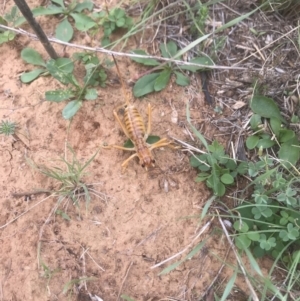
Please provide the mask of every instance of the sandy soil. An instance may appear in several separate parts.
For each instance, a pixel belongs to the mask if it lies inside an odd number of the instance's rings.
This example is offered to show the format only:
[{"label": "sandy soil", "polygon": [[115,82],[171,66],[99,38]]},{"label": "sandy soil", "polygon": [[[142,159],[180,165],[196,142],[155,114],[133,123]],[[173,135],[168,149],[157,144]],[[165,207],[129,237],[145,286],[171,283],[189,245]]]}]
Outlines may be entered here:
[{"label": "sandy soil", "polygon": [[[170,297],[180,300],[199,300],[218,273],[228,247],[224,235],[212,224],[201,236],[197,236],[206,222],[198,223],[201,210],[211,195],[204,185],[193,182],[196,172],[189,167],[188,154],[167,148],[154,150],[158,168],[145,172],[135,159],[131,161],[125,173],[121,174],[121,164],[130,155],[126,151],[101,149],[97,156],[88,169],[89,174],[85,178],[85,183],[94,183],[94,189],[106,195],[106,201],[94,196],[86,212],[83,202],[80,210],[71,204],[61,204],[60,209],[65,210],[71,220],[64,220],[61,216],[50,214],[57,203],[57,199],[40,195],[29,197],[12,197],[12,193],[32,191],[36,189],[51,189],[57,184],[31,167],[28,162],[33,161],[38,165],[63,167],[59,157],[66,156],[70,161],[71,155],[66,149],[67,143],[73,148],[81,162],[85,162],[105,143],[122,145],[126,139],[113,117],[112,110],[124,102],[120,85],[109,84],[106,89],[98,88],[99,98],[93,102],[86,102],[70,123],[62,118],[61,111],[65,104],[48,103],[44,99],[44,92],[60,86],[52,77],[43,77],[26,86],[19,81],[19,75],[24,71],[31,70],[32,66],[26,65],[20,57],[20,51],[25,47],[32,47],[47,57],[40,44],[25,37],[18,37],[14,42],[0,46],[0,55],[2,65],[0,72],[0,120],[10,120],[18,123],[20,140],[16,141],[11,137],[0,137],[0,212],[0,300],[6,301],[33,300],[91,300],[88,292],[101,298],[105,301],[117,300],[122,293],[136,300],[157,300]],[[200,78],[196,85],[187,89],[182,89],[171,83],[166,90],[134,102],[146,120],[147,102],[153,106],[153,134],[164,137],[168,134],[184,141],[191,141],[185,114],[186,103],[190,100],[193,123],[209,138],[213,138],[216,129],[205,123],[206,115],[213,115],[213,109],[207,106],[200,91]],[[190,260],[186,261],[169,274],[158,276],[162,269],[187,255],[189,251],[205,239],[205,247]],[[126,81],[134,77],[139,70],[133,62],[123,58],[120,67]],[[187,248],[186,253],[156,268],[151,267]],[[220,288],[230,274],[230,270],[224,269],[217,282]],[[242,300],[248,297],[237,288],[230,300]],[[42,24],[47,34],[53,33],[53,23],[43,20]],[[178,113],[178,121],[172,122],[172,104]],[[63,53],[63,47],[54,45],[58,53]],[[66,49],[67,54],[72,54],[73,49]],[[22,213],[26,213],[15,221],[11,222]],[[236,282],[243,286],[243,280]]]}]

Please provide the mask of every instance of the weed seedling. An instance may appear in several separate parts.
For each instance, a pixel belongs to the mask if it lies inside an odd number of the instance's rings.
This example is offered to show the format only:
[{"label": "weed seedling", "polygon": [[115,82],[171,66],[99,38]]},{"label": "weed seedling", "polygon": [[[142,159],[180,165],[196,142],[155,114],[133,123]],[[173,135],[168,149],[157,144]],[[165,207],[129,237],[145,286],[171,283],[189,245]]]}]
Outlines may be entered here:
[{"label": "weed seedling", "polygon": [[[66,168],[64,169],[58,167],[54,167],[50,168],[45,166],[38,166],[32,163],[30,164],[37,169],[41,173],[50,178],[54,179],[57,183],[58,189],[55,190],[55,194],[59,199],[60,204],[64,200],[69,201],[70,199],[75,206],[79,207],[80,203],[80,200],[83,200],[85,204],[87,210],[91,200],[91,194],[102,198],[102,194],[98,193],[91,184],[87,184],[82,180],[86,174],[85,170],[91,163],[99,152],[98,150],[87,162],[83,164],[77,159],[75,154],[72,148],[68,147],[72,155],[72,160],[70,161],[64,158],[61,158],[61,162],[63,162]],[[68,215],[64,211],[60,210],[55,210],[56,214],[61,215],[64,219],[68,220]]]},{"label": "weed seedling", "polygon": [[[148,72],[137,81],[134,86],[133,91],[135,97],[140,97],[155,91],[156,92],[163,90],[169,82],[172,74],[175,74],[176,78],[176,84],[181,86],[185,86],[189,85],[190,81],[188,77],[183,73],[184,70],[194,72],[204,69],[202,67],[186,66],[176,66],[170,63],[166,64],[160,64],[157,60],[148,58],[132,58],[133,61],[137,62],[146,66],[154,66],[154,68]],[[160,44],[160,49],[161,53],[164,58],[170,58],[174,57],[178,53],[178,49],[176,44],[172,41],[165,44],[163,43]],[[192,63],[210,66],[214,64],[209,57],[196,57],[189,62]],[[148,55],[144,50],[134,50],[133,53],[140,55]]]},{"label": "weed seedling", "polygon": [[0,126],[0,134],[3,134],[7,136],[14,135],[16,131],[17,127],[17,124],[15,122],[7,121],[1,121]]},{"label": "weed seedling", "polygon": [[63,108],[62,114],[65,119],[69,119],[73,117],[81,107],[84,100],[95,100],[98,96],[97,90],[91,87],[99,85],[103,87],[105,86],[107,75],[99,60],[95,55],[87,54],[83,54],[83,53],[75,55],[75,59],[81,60],[84,64],[86,70],[86,74],[83,79],[84,83],[82,86],[73,74],[74,64],[72,60],[68,58],[51,59],[46,62],[42,59],[41,55],[33,49],[29,48],[24,48],[21,53],[22,58],[28,63],[40,66],[41,68],[28,72],[22,73],[21,78],[22,82],[28,83],[36,79],[40,76],[50,75],[59,81],[64,85],[69,86],[64,89],[60,89],[51,91],[46,91],[45,95],[46,101],[57,102],[61,102],[67,100],[69,100],[68,104]]},{"label": "weed seedling", "polygon": [[215,195],[219,196],[223,196],[226,191],[226,185],[230,185],[233,184],[238,174],[242,175],[247,172],[247,163],[245,162],[237,163],[227,155],[225,153],[223,146],[216,141],[215,141],[210,145],[208,145],[209,152],[204,154],[199,155],[195,155],[190,158],[190,165],[200,170],[200,172],[194,181],[201,182],[205,181],[207,186],[212,189]]},{"label": "weed seedling", "polygon": [[111,42],[111,34],[120,29],[130,29],[133,24],[133,19],[129,17],[123,9],[119,8],[114,8],[108,11],[103,10],[97,13],[93,13],[91,16],[95,21],[97,25],[94,30],[93,28],[92,30],[93,32],[97,32],[101,26],[103,29],[103,36],[101,40],[101,45],[104,47],[108,46]]}]

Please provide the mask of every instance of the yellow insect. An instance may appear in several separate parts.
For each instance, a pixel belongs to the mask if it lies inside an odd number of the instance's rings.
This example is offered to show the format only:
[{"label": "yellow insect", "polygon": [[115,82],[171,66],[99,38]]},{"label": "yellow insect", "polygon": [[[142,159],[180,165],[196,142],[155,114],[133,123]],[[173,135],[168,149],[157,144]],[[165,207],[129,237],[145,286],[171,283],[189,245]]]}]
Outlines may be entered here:
[{"label": "yellow insect", "polygon": [[118,122],[128,139],[132,141],[134,147],[128,148],[123,146],[115,145],[111,145],[107,148],[112,148],[110,147],[127,151],[134,151],[136,152],[132,155],[122,163],[122,168],[125,170],[129,162],[129,161],[138,156],[140,165],[147,170],[150,167],[155,167],[155,160],[152,153],[153,149],[165,146],[175,149],[179,148],[173,145],[171,140],[170,142],[167,138],[163,138],[153,144],[149,144],[146,142],[151,132],[151,121],[152,113],[151,106],[152,105],[148,104],[148,119],[147,130],[146,128],[143,119],[137,109],[134,105],[130,103],[128,94],[126,93],[123,81],[121,77],[119,68],[115,59],[113,55],[113,57],[121,82],[123,91],[125,95],[126,100],[125,105],[121,106],[124,108],[124,124],[121,120],[118,115],[117,110],[114,110],[113,113],[115,118]]}]

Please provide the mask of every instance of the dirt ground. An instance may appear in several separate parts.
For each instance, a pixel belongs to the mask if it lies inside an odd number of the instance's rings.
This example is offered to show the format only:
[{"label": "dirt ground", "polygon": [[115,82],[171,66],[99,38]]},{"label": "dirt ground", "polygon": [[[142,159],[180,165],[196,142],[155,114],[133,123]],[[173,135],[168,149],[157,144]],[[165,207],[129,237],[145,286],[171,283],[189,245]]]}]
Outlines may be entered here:
[{"label": "dirt ground", "polygon": [[[72,220],[68,221],[57,215],[50,215],[58,200],[42,195],[14,198],[11,193],[32,191],[36,189],[50,189],[57,184],[28,165],[30,159],[38,165],[62,166],[59,158],[66,155],[71,160],[71,154],[66,149],[67,143],[73,148],[81,162],[85,162],[105,143],[122,145],[126,139],[112,113],[113,109],[123,103],[122,88],[117,84],[109,84],[107,88],[98,88],[99,98],[93,102],[86,102],[70,123],[62,118],[61,111],[65,104],[50,103],[45,101],[43,92],[59,88],[57,81],[50,77],[42,77],[28,85],[20,83],[19,77],[22,72],[31,70],[32,66],[25,64],[20,57],[20,51],[25,47],[32,47],[47,57],[39,42],[23,36],[11,43],[0,46],[0,56],[2,64],[0,71],[0,119],[18,122],[21,141],[14,141],[13,137],[0,137],[0,230],[0,301],[40,300],[90,300],[95,295],[105,301],[118,300],[123,293],[135,300],[157,300],[168,298],[179,300],[199,300],[217,275],[228,248],[226,239],[213,223],[202,235],[198,235],[208,220],[199,224],[199,214],[211,194],[204,185],[194,182],[196,172],[190,167],[188,153],[167,148],[154,150],[157,168],[146,172],[135,159],[131,161],[125,173],[121,174],[121,164],[131,153],[115,150],[102,149],[89,167],[85,182],[94,184],[94,189],[106,195],[105,201],[94,196],[86,213],[83,203],[80,211],[70,203],[62,207]],[[207,116],[214,114],[213,108],[207,105],[200,90],[201,85],[199,77],[190,88],[184,89],[172,83],[163,92],[150,95],[134,102],[146,120],[147,102],[151,103],[153,110],[152,133],[161,137],[173,136],[184,141],[192,141],[185,115],[186,103],[190,102],[193,122],[209,139],[214,137],[216,129],[205,122]],[[183,258],[193,248],[206,239],[205,247],[190,260],[186,261],[168,275],[157,275],[168,265]],[[123,58],[119,65],[124,77],[127,81],[140,71],[134,63]],[[248,299],[241,277],[230,300],[244,300]],[[230,278],[231,269],[224,268],[217,282],[219,288]],[[53,34],[53,24],[41,18],[41,24],[48,35]],[[156,268],[151,267],[185,249],[185,253]],[[65,51],[71,55],[75,50],[54,45],[59,55]],[[178,114],[178,120],[174,123],[171,118],[174,107]],[[80,36],[73,41],[80,43]],[[16,221],[10,222],[23,213]],[[31,1],[30,5],[34,7],[35,3]]]}]

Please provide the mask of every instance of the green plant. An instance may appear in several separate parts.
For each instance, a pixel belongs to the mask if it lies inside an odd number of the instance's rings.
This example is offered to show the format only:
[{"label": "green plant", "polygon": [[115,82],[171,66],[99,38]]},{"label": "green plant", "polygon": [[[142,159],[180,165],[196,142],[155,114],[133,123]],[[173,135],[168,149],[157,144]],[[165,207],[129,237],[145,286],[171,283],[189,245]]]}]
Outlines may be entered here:
[{"label": "green plant", "polygon": [[96,24],[90,17],[83,13],[85,9],[89,11],[93,10],[93,2],[89,1],[84,1],[79,3],[75,0],[71,1],[66,7],[63,0],[50,0],[53,2],[47,7],[37,7],[32,10],[34,16],[53,15],[59,15],[63,16],[61,21],[57,26],[55,32],[55,37],[60,40],[68,42],[72,39],[74,32],[71,24],[68,19],[70,17],[74,20],[76,29],[80,31],[86,31],[96,25]]},{"label": "green plant", "polygon": [[256,94],[251,101],[250,107],[255,114],[251,117],[250,122],[251,129],[255,132],[247,138],[246,145],[249,150],[258,149],[260,155],[264,149],[272,148],[277,155],[279,159],[288,162],[294,166],[300,158],[300,143],[294,131],[285,127],[286,121],[281,115],[277,104],[270,98]]},{"label": "green plant", "polygon": [[123,9],[119,8],[113,8],[113,9],[105,11],[105,10],[99,11],[101,12],[94,13],[90,16],[95,20],[97,26],[94,27],[97,28],[92,30],[93,32],[98,31],[99,27],[103,27],[103,36],[101,40],[101,45],[104,47],[108,46],[111,42],[110,40],[111,34],[120,29],[130,29],[133,24],[133,19],[129,17]]},{"label": "green plant", "polygon": [[[299,249],[300,243],[300,228],[299,223],[300,219],[300,215],[299,211],[300,207],[300,192],[298,188],[299,184],[298,174],[286,170],[283,165],[279,163],[276,166],[274,160],[267,156],[262,156],[258,162],[249,164],[248,176],[254,179],[251,184],[253,190],[251,198],[239,205],[235,210],[239,212],[239,216],[234,224],[234,227],[238,234],[235,241],[238,248],[243,250],[250,247],[253,249],[255,256],[260,257],[266,254],[271,255],[276,258],[281,251],[292,243],[294,250]],[[289,253],[293,254],[292,248],[288,248],[282,258],[286,262],[288,262]]]},{"label": "green plant", "polygon": [[98,58],[95,55],[79,53],[74,58],[83,62],[86,70],[86,73],[83,79],[83,86],[79,83],[73,74],[74,64],[72,60],[68,58],[51,59],[46,62],[42,59],[41,55],[33,49],[29,48],[24,48],[21,53],[21,57],[28,63],[40,66],[41,68],[28,72],[22,73],[21,78],[22,82],[28,83],[36,79],[41,75],[45,76],[49,74],[66,86],[69,86],[64,89],[53,90],[45,92],[45,97],[47,101],[56,102],[61,102],[66,100],[70,100],[61,113],[65,119],[70,119],[75,115],[82,105],[83,100],[95,100],[98,96],[97,90],[91,87],[99,85],[104,88],[107,76],[105,70],[101,65]]},{"label": "green plant", "polygon": [[[22,17],[21,17],[17,7],[15,6],[13,6],[10,11],[10,12],[6,14],[2,17],[1,15],[0,18],[0,24],[7,26],[11,26],[13,27],[20,26],[22,23]],[[0,32],[0,45],[7,42],[14,40],[16,34],[8,30],[4,30],[1,34]],[[1,28],[0,31],[1,33]],[[21,23],[20,21],[21,19]]]},{"label": "green plant", "polygon": [[[190,82],[188,77],[182,72],[185,70],[195,72],[204,68],[200,67],[189,66],[185,65],[177,66],[171,63],[164,64],[160,64],[157,60],[148,58],[144,58],[132,58],[133,61],[137,62],[146,66],[156,66],[149,72],[143,76],[136,82],[134,86],[133,91],[135,97],[140,97],[152,92],[156,91],[157,92],[163,90],[167,85],[173,73],[176,77],[176,83],[181,86],[189,85]],[[171,58],[177,55],[178,51],[177,45],[172,41],[165,44],[163,43],[160,44],[161,55],[165,58]],[[200,64],[208,66],[214,65],[212,61],[209,57],[197,57],[191,60],[190,63]],[[140,55],[147,55],[146,51],[140,50],[134,50],[133,53]],[[152,72],[154,71],[160,71],[158,72]]]},{"label": "green plant", "polygon": [[212,189],[215,195],[219,196],[223,196],[226,191],[226,185],[230,185],[234,183],[235,179],[238,174],[242,175],[246,173],[248,164],[245,162],[237,163],[227,155],[225,153],[223,146],[216,141],[215,141],[210,145],[208,145],[208,152],[200,155],[193,155],[190,159],[190,165],[196,168],[200,171],[195,180],[197,182],[201,182],[205,181],[207,186]]},{"label": "green plant", "polygon": [[[99,150],[86,162],[82,163],[78,160],[74,151],[70,146],[68,148],[72,155],[72,160],[70,161],[62,157],[60,160],[64,164],[66,168],[54,167],[39,166],[31,162],[29,162],[34,168],[44,175],[55,180],[56,180],[58,188],[55,190],[55,194],[59,199],[60,204],[64,199],[71,200],[74,206],[79,207],[81,199],[85,202],[86,210],[87,210],[91,200],[91,193],[99,197],[98,192],[93,189],[93,186],[85,183],[83,179],[86,175],[85,169],[89,166],[96,156],[98,154]],[[60,214],[63,218],[68,220],[68,216],[65,211],[60,210],[56,210],[56,214]]]},{"label": "green plant", "polygon": [[3,134],[7,136],[14,135],[17,128],[17,124],[15,122],[7,121],[1,121],[0,126],[0,134]]}]

